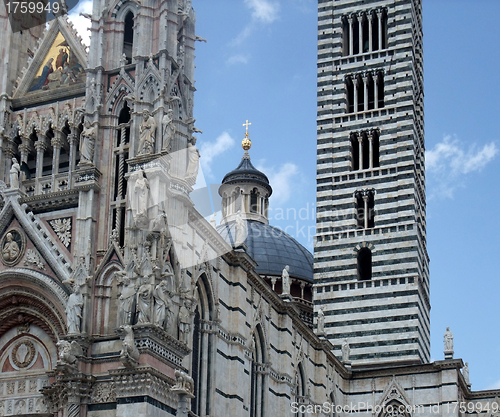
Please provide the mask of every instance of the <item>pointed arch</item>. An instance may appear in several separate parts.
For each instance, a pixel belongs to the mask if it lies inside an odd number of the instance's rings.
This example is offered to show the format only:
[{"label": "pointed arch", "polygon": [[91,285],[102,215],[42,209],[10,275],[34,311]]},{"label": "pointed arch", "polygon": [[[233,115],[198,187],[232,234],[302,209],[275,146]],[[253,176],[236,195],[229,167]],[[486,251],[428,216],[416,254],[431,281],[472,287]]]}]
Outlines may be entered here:
[{"label": "pointed arch", "polygon": [[197,415],[204,414],[211,415],[213,401],[212,386],[214,378],[214,367],[213,369],[215,342],[213,333],[207,331],[211,326],[214,319],[214,300],[212,287],[206,271],[201,271],[200,275],[197,277],[195,291],[197,303],[195,310],[195,314],[193,327],[191,367],[191,375],[194,381],[194,393],[195,397],[191,401],[191,411]]},{"label": "pointed arch", "polygon": [[[305,403],[305,399],[307,391],[307,381],[306,377],[305,368],[302,360],[297,366],[295,374],[295,397],[294,401],[299,405]],[[303,417],[306,415],[302,412],[298,411],[293,416],[299,417]]]},{"label": "pointed arch", "polygon": [[117,327],[117,315],[110,313],[118,311],[118,292],[117,283],[115,277],[116,272],[122,271],[123,267],[118,261],[114,260],[105,266],[100,272],[96,278],[95,283],[95,297],[93,297],[94,303],[92,307],[92,315],[94,319],[93,327],[94,325],[93,333],[102,335],[111,334],[113,328]]},{"label": "pointed arch", "polygon": [[251,342],[252,350],[251,354],[252,359],[250,365],[250,417],[266,417],[267,405],[266,388],[268,383],[267,378],[266,371],[268,359],[267,354],[265,331],[261,323],[257,323],[251,335]]}]

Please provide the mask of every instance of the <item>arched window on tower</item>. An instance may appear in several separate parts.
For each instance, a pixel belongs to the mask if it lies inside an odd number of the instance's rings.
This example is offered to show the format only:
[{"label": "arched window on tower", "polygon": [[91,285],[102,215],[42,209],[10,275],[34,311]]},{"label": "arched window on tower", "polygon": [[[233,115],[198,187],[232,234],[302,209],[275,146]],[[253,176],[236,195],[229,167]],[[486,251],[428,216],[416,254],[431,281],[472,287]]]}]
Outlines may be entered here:
[{"label": "arched window on tower", "polygon": [[369,71],[361,73],[348,75],[345,80],[346,98],[346,113],[355,113],[373,110],[377,110],[385,106],[384,97],[384,77],[383,71],[372,72]]},{"label": "arched window on tower", "polygon": [[366,247],[362,247],[358,252],[357,259],[357,264],[358,280],[370,280],[372,277],[372,253],[370,249]]},{"label": "arched window on tower", "polygon": [[379,159],[380,152],[379,147],[379,130],[372,130],[370,131],[351,132],[350,136],[351,150],[351,165],[352,171],[371,169],[376,168],[380,166]]},{"label": "arched window on tower", "polygon": [[374,206],[374,190],[363,190],[355,193],[356,207],[357,224],[357,228],[364,229],[373,228],[374,226],[375,211]]},{"label": "arched window on tower", "polygon": [[112,228],[120,246],[123,247],[125,240],[125,216],[126,212],[125,208],[126,204],[125,199],[127,187],[126,170],[126,165],[125,161],[129,158],[130,130],[130,109],[125,101],[122,109],[119,114],[118,121],[118,125],[115,134],[113,154],[114,158],[114,185],[113,198],[114,202],[112,203],[113,209]]},{"label": "arched window on tower", "polygon": [[343,16],[342,21],[342,52],[343,56],[355,55],[365,53],[373,52],[387,48],[387,12],[383,7],[375,10],[362,11],[356,12]]},{"label": "arched window on tower", "polygon": [[132,61],[133,50],[134,32],[134,17],[133,13],[129,11],[126,15],[124,21],[124,27],[123,48],[123,52],[127,60],[127,64],[130,64]]}]

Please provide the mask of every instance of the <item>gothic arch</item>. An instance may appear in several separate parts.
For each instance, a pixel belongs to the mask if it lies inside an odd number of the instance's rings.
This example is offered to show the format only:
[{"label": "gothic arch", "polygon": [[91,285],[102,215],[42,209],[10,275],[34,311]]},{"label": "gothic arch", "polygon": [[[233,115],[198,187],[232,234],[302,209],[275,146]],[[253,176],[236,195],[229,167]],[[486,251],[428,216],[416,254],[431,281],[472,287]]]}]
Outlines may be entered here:
[{"label": "gothic arch", "polygon": [[126,15],[129,11],[133,13],[135,17],[139,11],[139,6],[136,2],[132,1],[115,0],[115,5],[111,9],[111,17],[119,21],[123,21]]},{"label": "gothic arch", "polygon": [[67,300],[67,294],[61,289],[66,298],[62,297],[50,284],[51,279],[41,280],[39,276],[44,276],[33,271],[25,271],[21,274],[13,274],[8,271],[0,274],[0,336],[16,324],[25,323],[33,323],[45,331],[55,343],[61,335],[66,333],[66,325],[65,308]]},{"label": "gothic arch", "polygon": [[154,69],[150,69],[149,70],[149,74],[146,75],[141,82],[138,88],[140,100],[143,101],[149,101],[152,105],[155,100],[151,101],[150,100],[151,91],[154,98],[160,97],[161,89],[159,76],[158,72],[152,63]]},{"label": "gothic arch", "polygon": [[122,265],[115,261],[112,261],[103,268],[95,279],[95,293],[93,310],[94,324],[94,329],[93,333],[104,335],[112,333],[112,329],[117,326],[117,319],[116,314],[111,317],[110,312],[114,311],[118,311],[118,295],[117,282],[115,278],[115,273],[122,270]]},{"label": "gothic arch", "polygon": [[197,305],[195,309],[195,314],[193,327],[191,369],[191,374],[194,381],[194,393],[195,397],[191,401],[191,411],[198,415],[202,413],[201,407],[204,406],[206,415],[211,415],[211,410],[213,402],[212,388],[213,386],[214,373],[213,362],[214,364],[215,335],[206,331],[214,318],[214,302],[212,289],[206,273],[203,270],[198,277],[195,292],[197,296]]},{"label": "gothic arch", "polygon": [[250,417],[262,417],[266,415],[267,407],[267,384],[266,365],[268,361],[265,337],[263,327],[261,323],[257,323],[251,335],[251,357],[252,359],[250,363]]},{"label": "gothic arch", "polygon": [[133,93],[133,88],[128,83],[125,77],[120,77],[117,81],[117,83],[112,85],[107,98],[106,107],[111,114],[118,116],[118,115],[123,107],[123,103],[126,96]]}]

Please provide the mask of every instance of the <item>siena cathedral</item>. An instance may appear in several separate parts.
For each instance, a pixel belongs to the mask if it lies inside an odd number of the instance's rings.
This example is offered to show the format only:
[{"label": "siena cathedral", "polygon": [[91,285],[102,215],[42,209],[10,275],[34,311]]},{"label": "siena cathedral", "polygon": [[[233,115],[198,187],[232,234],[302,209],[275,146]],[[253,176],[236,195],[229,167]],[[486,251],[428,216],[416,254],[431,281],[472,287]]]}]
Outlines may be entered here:
[{"label": "siena cathedral", "polygon": [[[0,326],[0,416],[108,417],[227,416],[356,416],[395,417],[426,416],[500,416],[500,390],[471,391],[468,364],[454,357],[452,330],[445,331],[443,358],[430,362],[429,260],[426,247],[422,25],[422,0],[318,0],[317,227],[313,254],[288,235],[268,223],[268,202],[273,190],[268,178],[252,165],[248,130],[242,143],[242,160],[233,162],[216,193],[220,199],[220,216],[206,214],[203,189],[196,188],[199,160],[193,115],[195,42],[195,13],[189,0],[94,0],[92,14],[86,16],[91,27],[91,45],[87,49],[62,10],[47,24],[30,25],[5,2],[0,3]],[[337,209],[350,213],[346,218],[335,217]]]}]

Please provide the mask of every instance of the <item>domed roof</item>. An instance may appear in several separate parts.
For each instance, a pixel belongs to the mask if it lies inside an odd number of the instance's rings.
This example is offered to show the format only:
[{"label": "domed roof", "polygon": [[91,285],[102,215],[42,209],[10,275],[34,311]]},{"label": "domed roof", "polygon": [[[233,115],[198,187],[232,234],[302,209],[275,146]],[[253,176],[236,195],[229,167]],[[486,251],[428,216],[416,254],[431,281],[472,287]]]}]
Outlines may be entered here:
[{"label": "domed roof", "polygon": [[[248,234],[244,242],[247,247],[247,252],[258,264],[256,270],[259,274],[281,276],[283,268],[287,265],[290,267],[289,273],[291,277],[306,280],[312,283],[313,279],[313,255],[304,247],[288,234],[277,228],[258,221],[248,220],[246,222]],[[229,244],[233,245],[236,237],[236,222],[234,222],[220,224],[217,229],[220,234]]]},{"label": "domed roof", "polygon": [[226,184],[239,183],[249,182],[256,183],[263,186],[268,189],[271,196],[272,190],[269,181],[266,175],[254,167],[247,152],[246,152],[237,168],[225,175],[223,179],[222,184]]}]

